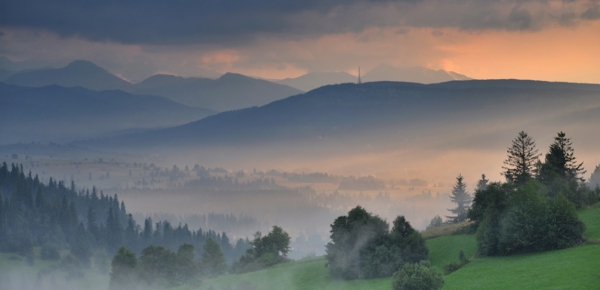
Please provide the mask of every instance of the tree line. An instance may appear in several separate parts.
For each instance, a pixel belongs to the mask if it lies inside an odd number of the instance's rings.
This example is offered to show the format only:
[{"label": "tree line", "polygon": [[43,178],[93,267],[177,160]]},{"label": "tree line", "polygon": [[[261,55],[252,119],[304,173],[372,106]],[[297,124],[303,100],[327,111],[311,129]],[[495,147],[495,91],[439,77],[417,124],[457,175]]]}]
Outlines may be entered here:
[{"label": "tree line", "polygon": [[110,255],[116,252],[119,247],[124,246],[138,254],[149,245],[161,246],[174,251],[181,245],[185,243],[192,245],[200,252],[207,240],[211,239],[220,245],[227,261],[232,262],[240,258],[250,246],[249,239],[237,239],[234,246],[226,234],[212,231],[190,230],[187,225],[172,226],[168,221],[159,221],[155,223],[148,217],[141,226],[136,223],[131,214],[127,213],[124,202],[119,202],[117,195],[109,196],[95,190],[76,190],[74,182],[67,188],[63,181],[49,180],[48,184],[41,183],[37,176],[25,175],[21,166],[3,164],[0,168],[0,252],[16,252],[33,257],[32,251],[34,246],[42,247],[43,258],[55,258],[59,249],[68,249],[82,267],[90,267],[92,258],[95,252],[104,251]]},{"label": "tree line", "polygon": [[[470,231],[477,233],[478,255],[483,256],[508,255],[518,253],[545,251],[574,246],[584,242],[583,233],[586,227],[578,218],[576,210],[585,206],[597,203],[600,199],[600,187],[595,181],[600,175],[600,166],[596,167],[587,185],[582,175],[586,172],[582,162],[577,161],[571,139],[563,132],[558,132],[546,154],[540,154],[532,137],[521,130],[508,149],[502,173],[507,182],[489,182],[484,175],[478,182],[473,196],[467,193],[463,178],[459,175],[451,193],[451,198],[456,207],[448,210],[455,215],[447,216],[449,223],[471,221]],[[437,217],[432,220],[430,227],[442,225],[441,219]]]}]

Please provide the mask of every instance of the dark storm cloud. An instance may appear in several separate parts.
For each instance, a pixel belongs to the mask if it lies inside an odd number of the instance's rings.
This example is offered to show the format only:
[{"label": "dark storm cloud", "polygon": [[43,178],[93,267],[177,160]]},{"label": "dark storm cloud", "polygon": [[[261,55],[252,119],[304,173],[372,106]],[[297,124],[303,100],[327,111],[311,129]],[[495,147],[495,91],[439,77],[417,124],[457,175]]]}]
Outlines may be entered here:
[{"label": "dark storm cloud", "polygon": [[[305,0],[299,1],[261,0],[248,1],[242,0],[210,0],[204,1],[182,0],[167,1],[163,0],[60,0],[56,1],[40,0],[4,0],[0,14],[2,25],[17,27],[40,28],[56,32],[64,36],[76,35],[92,40],[113,40],[124,43],[199,43],[216,41],[233,37],[251,36],[257,33],[286,33],[295,30],[286,19],[292,15],[310,11],[327,12],[340,5],[350,5],[356,1],[329,0],[325,1]],[[375,3],[383,1],[369,1]]]},{"label": "dark storm cloud", "polygon": [[[292,38],[337,33],[360,31],[370,27],[400,26],[415,27],[457,27],[463,29],[489,29],[528,30],[544,25],[545,17],[539,12],[549,5],[546,0],[444,0],[300,0],[292,1],[270,0],[206,0],[202,1],[184,0],[18,0],[2,0],[0,12],[0,25],[7,27],[42,29],[57,33],[62,36],[75,36],[94,41],[113,41],[128,44],[244,43],[260,35],[269,35],[281,38]],[[583,19],[597,19],[598,10],[593,7],[577,13]],[[559,15],[575,15],[568,7],[563,11],[558,11]],[[580,1],[564,1],[564,6],[576,6]],[[566,22],[564,17],[554,17],[554,22]]]}]

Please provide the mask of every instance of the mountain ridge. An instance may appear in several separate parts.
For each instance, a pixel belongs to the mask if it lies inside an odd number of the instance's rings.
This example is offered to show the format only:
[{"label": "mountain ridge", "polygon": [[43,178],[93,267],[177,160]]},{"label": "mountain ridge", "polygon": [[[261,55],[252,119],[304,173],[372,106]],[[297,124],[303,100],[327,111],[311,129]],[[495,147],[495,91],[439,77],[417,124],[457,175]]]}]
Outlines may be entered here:
[{"label": "mountain ridge", "polygon": [[[369,137],[378,132],[389,135],[400,130],[409,134],[433,133],[430,129],[440,133],[452,126],[484,123],[492,125],[497,122],[521,120],[528,122],[581,110],[591,106],[600,106],[600,85],[590,85],[510,80],[492,80],[488,81],[455,81],[429,85],[414,83],[392,82],[378,82],[358,84],[345,84],[325,86],[306,93],[273,102],[265,106],[225,112],[179,126],[142,134],[132,135],[107,142],[120,146],[137,146],[144,144],[151,146],[188,146],[210,145],[221,146],[237,144],[265,144],[282,140],[288,142],[316,140],[348,140],[366,133]],[[545,100],[547,104],[539,104],[539,100]]]},{"label": "mountain ridge", "polygon": [[0,122],[1,126],[0,137],[2,144],[7,144],[16,142],[45,141],[52,141],[56,142],[92,138],[123,130],[174,126],[197,120],[217,112],[210,110],[185,106],[163,97],[134,95],[118,90],[107,90],[99,92],[79,87],[66,88],[61,86],[55,85],[40,87],[26,87],[7,84],[0,82]]}]

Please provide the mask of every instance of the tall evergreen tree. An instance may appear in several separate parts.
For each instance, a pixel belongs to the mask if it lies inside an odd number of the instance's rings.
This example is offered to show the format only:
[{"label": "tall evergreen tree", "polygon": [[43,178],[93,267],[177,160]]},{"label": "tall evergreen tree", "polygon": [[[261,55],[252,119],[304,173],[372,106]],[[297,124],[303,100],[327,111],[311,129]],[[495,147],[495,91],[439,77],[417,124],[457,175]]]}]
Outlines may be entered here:
[{"label": "tall evergreen tree", "polygon": [[92,235],[96,241],[100,241],[100,235],[96,219],[96,214],[92,205],[89,205],[87,212],[87,228],[88,230]]},{"label": "tall evergreen tree", "polygon": [[535,143],[531,137],[522,130],[517,137],[512,142],[512,146],[507,149],[508,157],[504,162],[505,166],[502,167],[504,170],[503,174],[506,178],[507,182],[510,182],[519,185],[523,184],[533,177],[536,162],[537,162],[540,155],[535,147]]},{"label": "tall evergreen tree", "polygon": [[584,181],[585,180],[579,176],[586,172],[583,167],[583,162],[577,163],[576,159],[570,138],[567,138],[565,132],[559,132],[557,137],[554,138],[554,142],[550,145],[549,152],[546,154],[544,166],[542,166],[542,174],[548,174],[548,171],[554,172],[559,176],[569,181],[574,180]]},{"label": "tall evergreen tree", "polygon": [[70,252],[81,262],[84,267],[89,268],[91,260],[90,260],[92,255],[88,233],[85,229],[83,223],[80,223],[78,227],[76,228],[73,241],[71,243],[71,247]]},{"label": "tall evergreen tree", "polygon": [[456,208],[448,209],[448,210],[455,215],[451,216],[445,216],[452,222],[461,222],[467,220],[467,212],[470,206],[472,199],[470,195],[466,190],[466,185],[463,181],[462,175],[458,175],[456,184],[453,187],[450,197],[451,201],[456,204]]}]

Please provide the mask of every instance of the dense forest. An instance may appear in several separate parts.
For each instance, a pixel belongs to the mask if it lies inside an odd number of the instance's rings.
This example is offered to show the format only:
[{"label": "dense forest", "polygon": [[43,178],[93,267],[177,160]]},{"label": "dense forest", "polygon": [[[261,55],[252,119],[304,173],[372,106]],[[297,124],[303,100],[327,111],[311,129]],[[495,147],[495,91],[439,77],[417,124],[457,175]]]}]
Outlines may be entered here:
[{"label": "dense forest", "polygon": [[51,179],[47,184],[40,182],[37,176],[25,175],[21,166],[4,164],[0,168],[0,250],[4,252],[16,252],[30,257],[34,246],[41,246],[43,252],[54,253],[61,249],[69,249],[72,255],[85,267],[89,267],[92,255],[103,250],[111,256],[119,247],[124,246],[138,254],[149,245],[162,246],[171,250],[177,250],[180,245],[187,243],[193,245],[200,254],[202,246],[209,238],[220,244],[228,263],[235,261],[249,248],[250,241],[242,239],[231,241],[226,233],[218,233],[211,230],[190,230],[187,225],[172,226],[167,220],[154,222],[148,217],[141,226],[136,223],[131,214],[127,213],[124,202],[119,202],[118,195],[108,196],[94,190],[77,190],[73,181],[69,188],[61,181],[57,182]]}]

